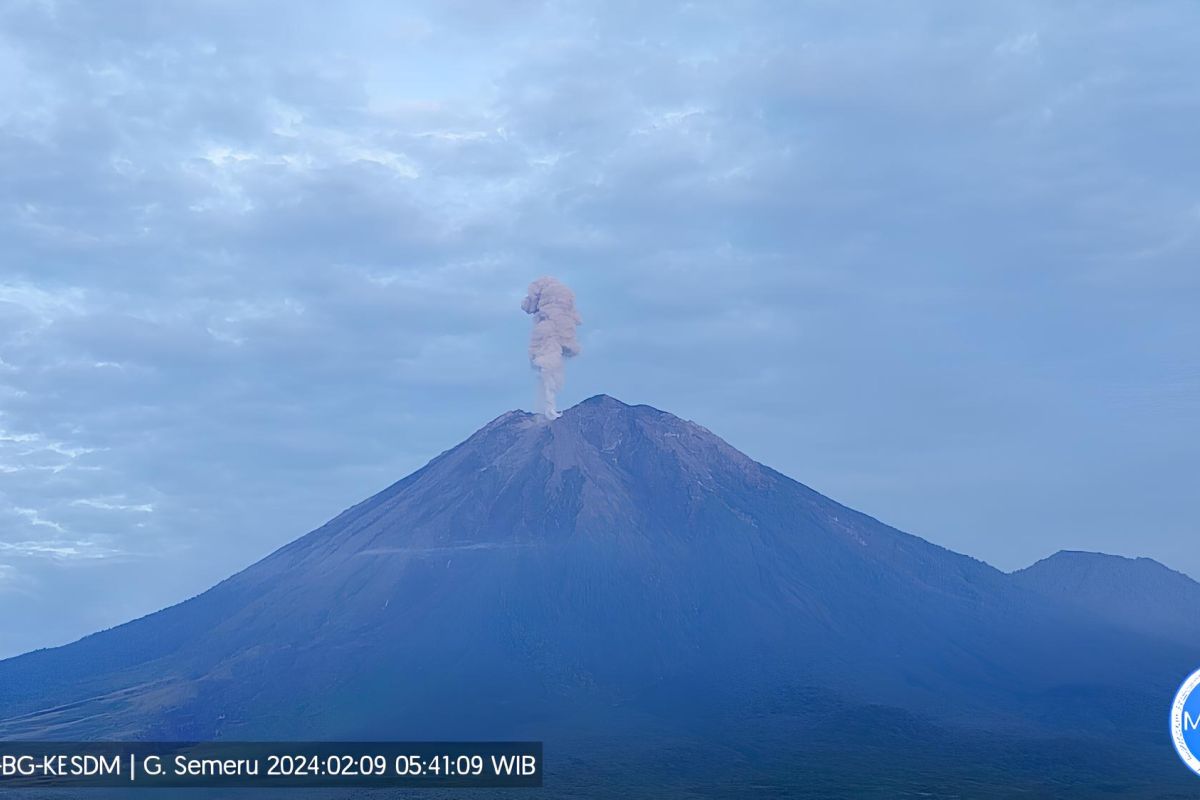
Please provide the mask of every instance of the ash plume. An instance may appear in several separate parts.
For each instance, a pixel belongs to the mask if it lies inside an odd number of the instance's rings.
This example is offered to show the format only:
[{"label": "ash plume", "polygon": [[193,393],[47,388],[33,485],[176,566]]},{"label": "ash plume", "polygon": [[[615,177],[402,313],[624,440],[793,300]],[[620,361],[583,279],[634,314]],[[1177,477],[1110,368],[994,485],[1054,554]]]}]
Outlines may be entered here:
[{"label": "ash plume", "polygon": [[576,327],[583,322],[575,307],[575,296],[569,288],[552,277],[541,277],[531,283],[521,307],[526,313],[534,316],[529,348],[530,363],[539,375],[538,411],[551,420],[560,415],[556,407],[556,396],[563,386],[565,378],[565,360],[580,354],[580,346],[576,337]]}]

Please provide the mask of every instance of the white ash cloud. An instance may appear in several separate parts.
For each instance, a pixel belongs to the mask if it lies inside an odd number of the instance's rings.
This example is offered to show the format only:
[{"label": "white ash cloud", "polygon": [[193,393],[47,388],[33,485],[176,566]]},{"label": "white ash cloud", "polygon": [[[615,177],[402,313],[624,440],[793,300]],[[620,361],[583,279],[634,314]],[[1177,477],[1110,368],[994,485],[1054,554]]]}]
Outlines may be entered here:
[{"label": "white ash cloud", "polygon": [[556,404],[557,394],[564,385],[566,359],[577,356],[581,350],[576,335],[576,327],[583,322],[575,306],[575,296],[568,287],[552,277],[541,277],[530,284],[521,308],[534,317],[529,347],[530,362],[539,377],[538,411],[551,420],[560,416]]}]

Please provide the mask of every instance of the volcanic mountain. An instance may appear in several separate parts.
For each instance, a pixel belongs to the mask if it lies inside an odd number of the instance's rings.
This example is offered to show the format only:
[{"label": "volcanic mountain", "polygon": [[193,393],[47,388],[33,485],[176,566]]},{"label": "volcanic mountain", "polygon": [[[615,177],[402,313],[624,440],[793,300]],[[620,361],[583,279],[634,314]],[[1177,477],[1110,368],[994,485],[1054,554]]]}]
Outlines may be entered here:
[{"label": "volcanic mountain", "polygon": [[[963,759],[1002,759],[1083,733],[1100,772],[1115,763],[1094,741],[1116,743],[1124,758],[1160,767],[1157,741],[1171,690],[1200,660],[1196,645],[1129,626],[967,557],[941,548],[854,511],[745,456],[704,428],[661,411],[597,395],[552,420],[517,411],[504,414],[424,467],[194,599],[69,645],[0,662],[0,739],[537,738],[587,761],[586,741],[674,747],[680,764],[699,751],[728,755],[763,781],[793,774],[798,741],[809,755],[843,740],[851,754],[886,731],[910,762],[946,757],[930,774],[944,775]],[[1005,773],[995,785],[1011,787],[1022,781]],[[1057,770],[1042,763],[1032,781]]]}]

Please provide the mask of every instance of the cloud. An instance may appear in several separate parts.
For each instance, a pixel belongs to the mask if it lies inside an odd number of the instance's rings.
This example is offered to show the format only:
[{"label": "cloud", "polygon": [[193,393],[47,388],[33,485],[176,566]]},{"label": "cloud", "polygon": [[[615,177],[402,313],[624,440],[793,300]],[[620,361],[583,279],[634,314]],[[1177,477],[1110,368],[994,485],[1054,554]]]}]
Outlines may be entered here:
[{"label": "cloud", "polygon": [[114,501],[122,498],[108,499],[87,498],[72,501],[72,505],[107,511],[122,511],[142,513],[153,513],[155,508],[153,503],[132,504]]},{"label": "cloud", "polygon": [[0,563],[0,594],[15,594],[20,595],[26,600],[32,599],[37,600],[36,594],[31,591],[27,581],[17,568],[9,564]]},{"label": "cloud", "polygon": [[88,559],[100,559],[115,555],[114,551],[98,546],[90,541],[71,541],[57,540],[39,541],[0,542],[0,551],[10,556],[21,556],[44,557],[63,560]]},{"label": "cloud", "polygon": [[996,53],[1007,56],[1025,56],[1035,53],[1040,46],[1040,37],[1036,31],[1028,31],[1005,39],[996,46]]},{"label": "cloud", "polygon": [[65,533],[65,528],[54,521],[43,518],[38,510],[14,506],[12,510],[19,516],[25,519],[31,526],[48,528],[56,532],[61,533]]}]

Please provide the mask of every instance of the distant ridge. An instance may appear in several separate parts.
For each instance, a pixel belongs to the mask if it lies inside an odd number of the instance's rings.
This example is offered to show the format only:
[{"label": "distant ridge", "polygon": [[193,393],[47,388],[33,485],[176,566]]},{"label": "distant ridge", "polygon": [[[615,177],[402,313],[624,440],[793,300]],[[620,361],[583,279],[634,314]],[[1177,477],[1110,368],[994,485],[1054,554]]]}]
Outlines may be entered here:
[{"label": "distant ridge", "polygon": [[1074,606],[1125,629],[1162,638],[1188,643],[1200,642],[1200,584],[1188,576],[1149,558],[1130,558],[1099,553],[1063,550],[1011,575],[1015,583],[1059,603]]}]

